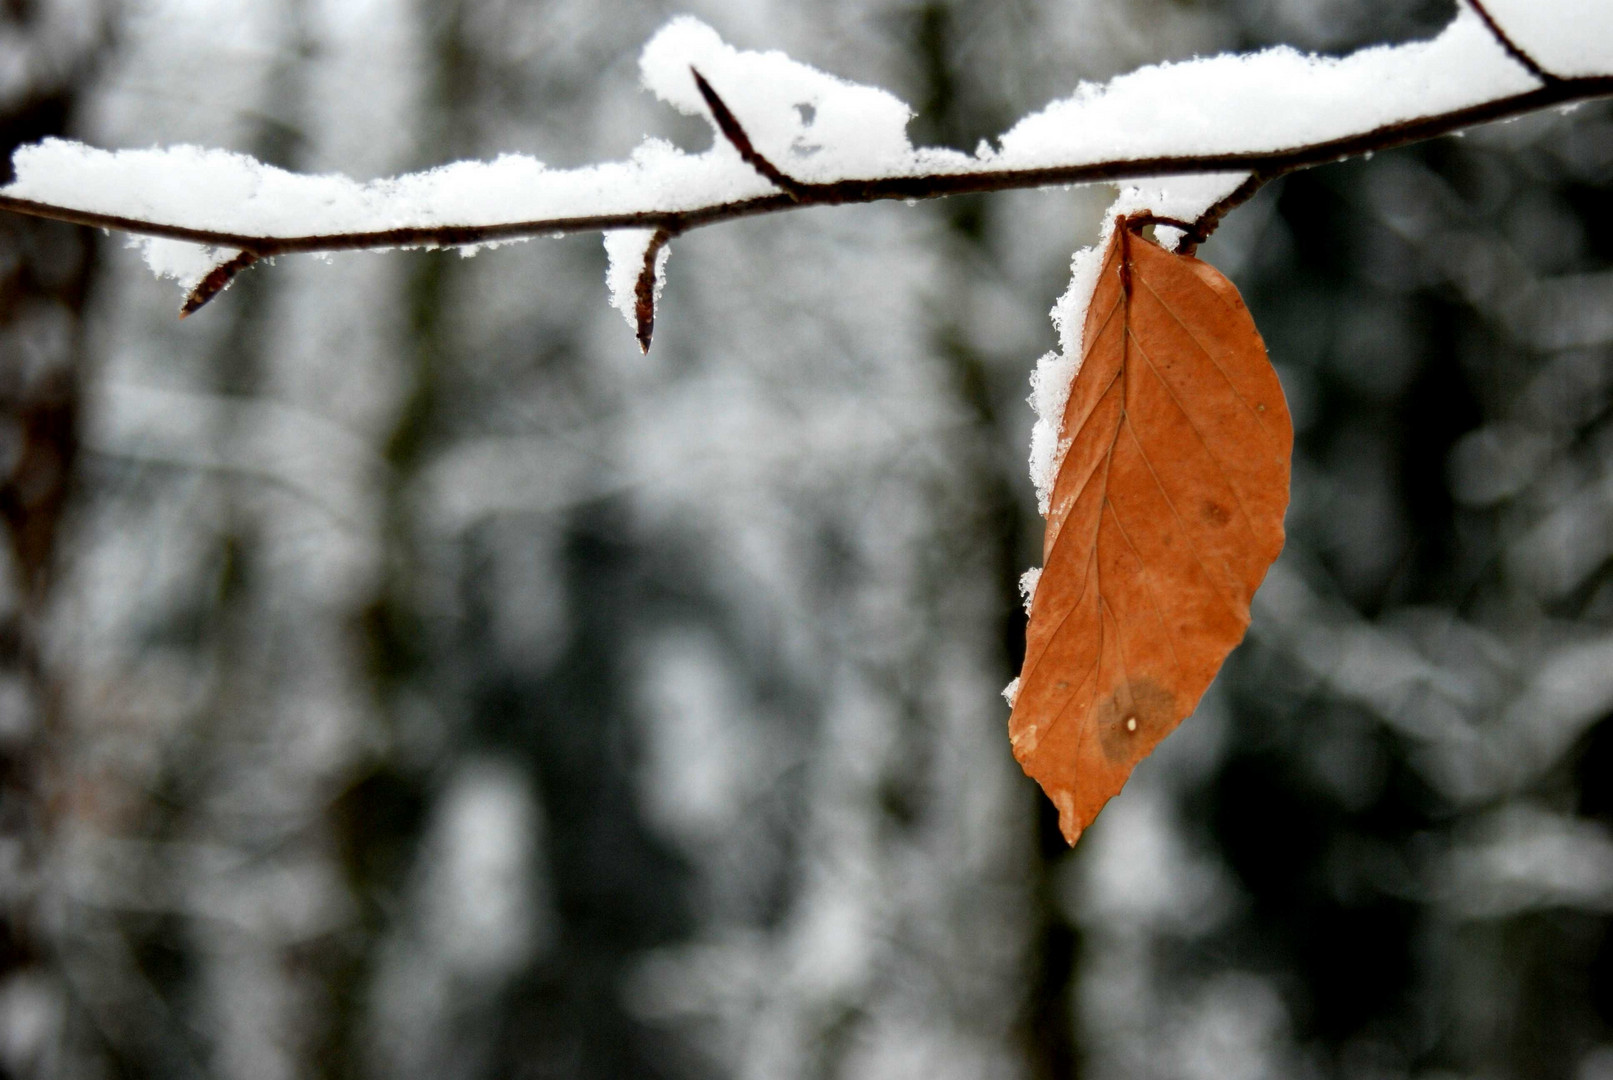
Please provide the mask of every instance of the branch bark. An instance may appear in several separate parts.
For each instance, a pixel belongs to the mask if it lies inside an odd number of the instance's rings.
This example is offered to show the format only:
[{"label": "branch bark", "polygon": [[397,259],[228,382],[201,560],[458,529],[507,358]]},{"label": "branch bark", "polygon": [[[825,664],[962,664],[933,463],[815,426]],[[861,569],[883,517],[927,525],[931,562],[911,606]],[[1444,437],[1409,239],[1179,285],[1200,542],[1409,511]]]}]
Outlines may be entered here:
[{"label": "branch bark", "polygon": [[1490,13],[1482,0],[1467,0],[1468,5],[1483,23],[1490,34],[1509,56],[1544,84],[1549,85],[1562,81],[1561,77],[1547,70],[1541,65],[1526,51],[1516,44],[1509,34],[1504,30]]},{"label": "branch bark", "polygon": [[256,263],[259,257],[251,251],[244,251],[217,266],[205,276],[188,295],[180,310],[180,318],[185,318],[197,311],[230,285],[237,274]]},{"label": "branch bark", "polygon": [[657,265],[661,251],[672,238],[671,232],[664,228],[655,232],[646,246],[641,269],[635,285],[635,304],[636,338],[643,354],[647,354],[651,344],[655,319],[655,312]]},{"label": "branch bark", "polygon": [[747,164],[798,202],[808,194],[809,185],[805,185],[786,174],[755,149],[746,131],[722,99],[697,69],[691,67],[691,72],[701,95],[711,110],[720,131]]}]

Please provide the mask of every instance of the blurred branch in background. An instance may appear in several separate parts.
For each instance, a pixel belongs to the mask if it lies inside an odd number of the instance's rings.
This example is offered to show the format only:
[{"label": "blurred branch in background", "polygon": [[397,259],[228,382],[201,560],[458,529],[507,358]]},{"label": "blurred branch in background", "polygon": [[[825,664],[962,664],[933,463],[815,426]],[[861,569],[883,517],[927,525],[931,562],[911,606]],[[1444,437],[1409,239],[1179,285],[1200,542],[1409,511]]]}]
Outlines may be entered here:
[{"label": "blurred branch in background", "polygon": [[[83,349],[82,319],[96,244],[92,235],[50,222],[13,218],[0,224],[0,512],[8,534],[0,574],[0,1032],[0,1069],[17,1076],[60,1069],[61,970],[49,930],[48,849],[58,835],[54,823],[66,807],[99,802],[95,778],[63,767],[64,736],[57,671],[41,642],[42,621],[49,610],[58,557],[59,527],[79,452],[78,436]],[[7,156],[16,146],[66,132],[79,100],[80,82],[105,44],[104,12],[98,4],[41,3],[7,11],[0,19],[0,52],[6,59],[0,86],[0,147]]]}]

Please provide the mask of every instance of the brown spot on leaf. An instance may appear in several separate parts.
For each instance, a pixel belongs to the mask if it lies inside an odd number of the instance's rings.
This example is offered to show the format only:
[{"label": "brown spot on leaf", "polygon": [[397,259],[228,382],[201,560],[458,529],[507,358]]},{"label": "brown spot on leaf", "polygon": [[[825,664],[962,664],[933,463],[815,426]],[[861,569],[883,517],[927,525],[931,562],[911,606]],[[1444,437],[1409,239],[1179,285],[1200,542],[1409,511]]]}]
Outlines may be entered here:
[{"label": "brown spot on leaf", "polygon": [[1148,753],[1176,724],[1174,696],[1152,679],[1143,678],[1122,685],[1094,710],[1100,745],[1109,762],[1132,765]]}]

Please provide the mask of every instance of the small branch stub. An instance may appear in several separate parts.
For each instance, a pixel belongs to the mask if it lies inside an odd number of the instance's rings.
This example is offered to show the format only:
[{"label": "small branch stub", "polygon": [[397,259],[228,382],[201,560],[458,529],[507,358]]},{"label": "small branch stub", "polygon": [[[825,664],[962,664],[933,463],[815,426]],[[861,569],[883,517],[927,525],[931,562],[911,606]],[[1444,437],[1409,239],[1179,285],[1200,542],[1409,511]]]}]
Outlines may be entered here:
[{"label": "small branch stub", "polygon": [[213,268],[189,294],[180,309],[180,319],[186,318],[208,303],[211,299],[230,285],[237,274],[253,265],[259,258],[254,252],[242,251],[231,259]]},{"label": "small branch stub", "polygon": [[673,235],[670,230],[663,228],[655,231],[645,248],[641,270],[636,282],[634,308],[636,327],[636,338],[643,354],[647,354],[651,343],[655,318],[655,307],[660,260],[665,246]]},{"label": "small branch stub", "polygon": [[1483,23],[1491,35],[1509,56],[1528,71],[1545,85],[1554,85],[1563,82],[1562,77],[1547,71],[1528,53],[1515,43],[1489,12],[1482,0],[1467,0],[1468,5]]},{"label": "small branch stub", "polygon": [[741,124],[724,102],[699,71],[691,66],[690,70],[701,94],[710,109],[722,134],[734,147],[747,164],[798,202],[810,196],[811,185],[801,183],[780,170],[755,148]]}]

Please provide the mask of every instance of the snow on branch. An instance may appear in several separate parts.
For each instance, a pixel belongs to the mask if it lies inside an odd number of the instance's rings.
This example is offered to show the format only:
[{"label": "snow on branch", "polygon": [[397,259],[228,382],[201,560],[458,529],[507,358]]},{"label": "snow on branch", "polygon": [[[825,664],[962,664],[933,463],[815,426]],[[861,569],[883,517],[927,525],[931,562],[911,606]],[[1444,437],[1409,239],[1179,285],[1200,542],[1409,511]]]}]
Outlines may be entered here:
[{"label": "snow on branch", "polygon": [[[693,17],[675,18],[647,43],[640,60],[643,85],[676,110],[706,118],[718,136],[709,150],[693,155],[659,139],[646,139],[628,160],[563,171],[518,154],[369,182],[289,173],[236,153],[190,147],[106,152],[61,139],[23,147],[14,154],[15,180],[0,191],[0,208],[146,237],[148,263],[190,290],[184,313],[193,312],[256,260],[288,253],[403,247],[473,246],[578,231],[635,230],[612,245],[612,294],[646,347],[669,240],[691,228],[791,208],[1116,180],[1154,180],[1146,209],[1179,225],[1191,246],[1226,212],[1272,176],[1537,110],[1613,94],[1613,5],[1604,0],[1472,0],[1435,39],[1325,59],[1284,48],[1146,67],[1103,84],[1084,84],[971,153],[912,146],[905,133],[912,109],[881,89],[849,83],[773,52],[738,51]],[[1167,178],[1223,173],[1229,180],[1195,188],[1220,194],[1171,207]]]}]

